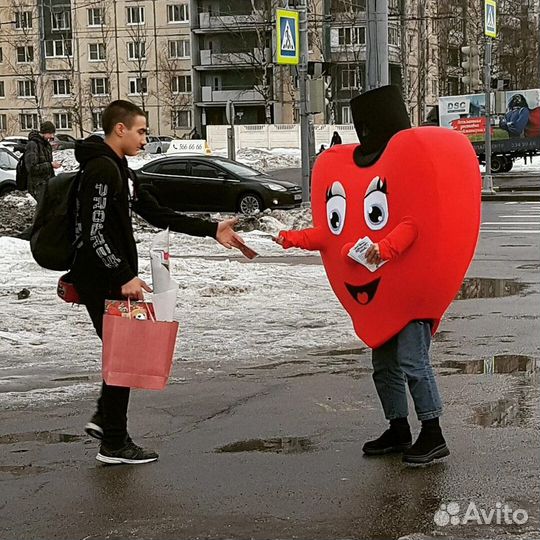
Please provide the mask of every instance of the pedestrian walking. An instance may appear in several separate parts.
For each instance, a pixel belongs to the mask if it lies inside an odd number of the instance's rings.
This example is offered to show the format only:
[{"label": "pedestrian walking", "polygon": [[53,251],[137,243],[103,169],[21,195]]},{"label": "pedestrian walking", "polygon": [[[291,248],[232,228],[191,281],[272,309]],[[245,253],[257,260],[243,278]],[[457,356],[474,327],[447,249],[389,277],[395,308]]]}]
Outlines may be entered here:
[{"label": "pedestrian walking", "polygon": [[[235,219],[214,223],[202,219],[184,216],[160,205],[152,194],[140,185],[127,166],[126,156],[135,156],[146,144],[147,124],[145,113],[136,105],[127,101],[119,100],[111,103],[103,112],[104,140],[96,135],[76,144],[75,155],[82,168],[78,198],[77,234],[81,239],[71,271],[72,279],[81,299],[86,307],[98,336],[102,338],[102,324],[105,299],[143,299],[144,292],[151,292],[150,288],[138,275],[137,252],[130,214],[134,211],[154,226],[201,237],[213,237],[226,248],[237,247],[244,242],[233,230]],[[96,459],[103,462],[137,464],[158,460],[158,453],[140,447],[132,441],[127,428],[127,416],[130,388],[107,385],[104,381],[95,414],[85,428],[89,435],[102,440]]]},{"label": "pedestrian walking", "polygon": [[196,128],[195,127],[191,135],[191,139],[193,140],[197,140],[201,139],[201,135],[198,132]]}]

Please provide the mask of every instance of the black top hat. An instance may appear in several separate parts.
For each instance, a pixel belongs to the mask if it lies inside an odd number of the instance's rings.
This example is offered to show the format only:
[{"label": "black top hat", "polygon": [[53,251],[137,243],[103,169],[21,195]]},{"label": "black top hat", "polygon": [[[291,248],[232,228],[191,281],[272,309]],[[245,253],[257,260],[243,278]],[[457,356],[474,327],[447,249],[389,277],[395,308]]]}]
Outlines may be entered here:
[{"label": "black top hat", "polygon": [[350,101],[353,120],[358,137],[361,144],[354,149],[353,158],[356,164],[361,167],[369,166],[376,162],[384,150],[389,141],[396,132],[412,127],[398,86],[388,85],[366,92],[357,96]]}]

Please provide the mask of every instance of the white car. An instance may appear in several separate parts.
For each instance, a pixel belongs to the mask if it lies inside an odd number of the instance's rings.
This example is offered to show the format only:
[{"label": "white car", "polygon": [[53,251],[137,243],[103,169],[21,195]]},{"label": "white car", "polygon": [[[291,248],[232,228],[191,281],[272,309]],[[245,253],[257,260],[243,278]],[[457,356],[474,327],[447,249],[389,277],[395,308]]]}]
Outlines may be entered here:
[{"label": "white car", "polygon": [[16,175],[16,168],[18,161],[16,155],[7,148],[0,145],[0,196],[4,195],[16,189],[15,179]]},{"label": "white car", "polygon": [[24,136],[6,136],[0,141],[0,145],[13,151],[23,152],[25,146],[28,142],[28,138]]},{"label": "white car", "polygon": [[172,138],[163,136],[156,136],[148,135],[147,138],[147,142],[144,148],[145,152],[152,154],[159,154],[166,153],[170,145]]}]

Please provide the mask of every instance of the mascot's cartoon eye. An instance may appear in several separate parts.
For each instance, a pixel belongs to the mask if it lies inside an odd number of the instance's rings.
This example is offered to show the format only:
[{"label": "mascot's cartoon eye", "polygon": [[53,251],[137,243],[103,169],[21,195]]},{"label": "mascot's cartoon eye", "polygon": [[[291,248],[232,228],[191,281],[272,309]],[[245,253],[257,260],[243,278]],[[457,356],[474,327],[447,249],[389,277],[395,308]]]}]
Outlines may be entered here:
[{"label": "mascot's cartoon eye", "polygon": [[366,223],[371,230],[380,230],[387,224],[389,215],[387,196],[386,181],[382,180],[378,177],[375,177],[370,184],[367,189],[364,201],[364,215]]},{"label": "mascot's cartoon eye", "polygon": [[340,182],[334,182],[331,187],[327,192],[326,197],[327,215],[328,225],[332,233],[336,235],[341,234],[344,225],[346,212],[346,196],[344,188]]}]

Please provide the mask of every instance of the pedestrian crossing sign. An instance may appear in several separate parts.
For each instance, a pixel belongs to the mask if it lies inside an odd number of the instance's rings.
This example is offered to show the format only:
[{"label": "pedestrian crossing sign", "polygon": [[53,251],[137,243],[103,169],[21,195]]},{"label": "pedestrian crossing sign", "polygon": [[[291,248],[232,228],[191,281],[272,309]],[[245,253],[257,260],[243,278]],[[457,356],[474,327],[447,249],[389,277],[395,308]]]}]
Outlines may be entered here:
[{"label": "pedestrian crossing sign", "polygon": [[496,38],[497,36],[497,8],[495,0],[485,0],[485,35],[489,37]]},{"label": "pedestrian crossing sign", "polygon": [[297,11],[278,9],[276,12],[276,22],[277,26],[276,30],[277,38],[277,64],[299,64],[299,12]]}]

